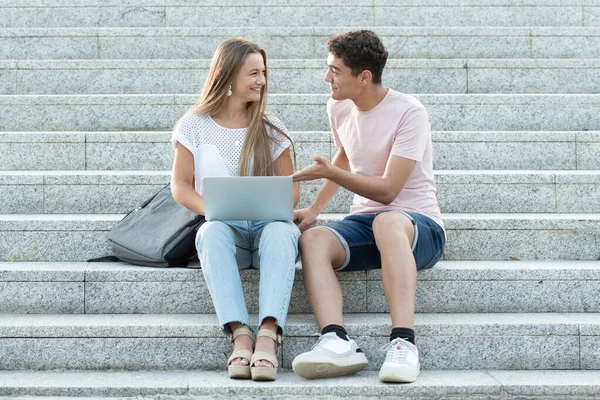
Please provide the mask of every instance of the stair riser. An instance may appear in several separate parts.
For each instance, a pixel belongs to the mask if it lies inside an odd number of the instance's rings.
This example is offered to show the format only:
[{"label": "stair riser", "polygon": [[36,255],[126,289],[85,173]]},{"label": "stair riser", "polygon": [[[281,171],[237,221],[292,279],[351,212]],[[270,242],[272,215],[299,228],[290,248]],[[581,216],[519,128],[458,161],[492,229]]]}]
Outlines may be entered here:
[{"label": "stair riser", "polygon": [[298,3],[285,6],[281,2],[259,7],[249,5],[231,7],[240,3],[227,2],[222,6],[209,5],[201,7],[169,4],[160,8],[146,2],[134,7],[113,6],[69,7],[68,3],[62,7],[8,8],[0,9],[4,16],[0,26],[7,28],[30,27],[150,27],[247,26],[251,23],[256,26],[344,26],[501,26],[600,26],[598,7],[567,4],[563,6],[556,4],[537,6],[533,4],[516,7],[511,2],[494,2],[483,7],[456,2],[439,6],[410,6],[409,2],[396,5],[392,3],[374,5],[369,1],[359,1],[345,6],[334,4],[328,7]]},{"label": "stair riser", "polygon": [[[507,260],[511,259],[532,260],[536,259],[555,260],[597,260],[600,256],[600,228],[597,223],[578,222],[528,228],[521,224],[508,229],[503,226],[495,228],[488,224],[458,224],[453,221],[446,221],[448,240],[443,259],[452,260]],[[105,237],[115,222],[101,222],[87,224],[69,223],[47,226],[41,231],[26,222],[2,222],[0,230],[4,239],[0,244],[0,261],[81,261],[110,254],[110,249]]]},{"label": "stair riser", "polygon": [[[80,338],[0,339],[0,369],[18,370],[23,369],[47,370],[52,369],[206,369],[218,370],[222,369],[230,352],[230,346],[224,337],[210,337],[160,338]],[[600,365],[593,357],[600,340],[598,336],[534,336],[508,334],[504,336],[435,336],[419,335],[419,347],[421,354],[421,369],[434,369],[599,369]],[[358,342],[370,361],[368,370],[377,370],[383,361],[384,355],[379,348],[390,340],[384,336],[372,337],[356,337]],[[293,358],[298,354],[309,349],[315,342],[314,338],[286,337],[283,349],[283,368],[290,369]]]},{"label": "stair riser", "polygon": [[[488,68],[413,68],[395,69],[388,66],[384,74],[385,85],[407,93],[528,93],[535,94],[548,93],[567,94],[600,93],[600,72],[598,68],[583,69],[579,68],[550,69]],[[164,94],[178,94],[199,93],[207,74],[207,69],[105,69],[90,70],[82,69],[21,70],[13,69],[0,69],[0,95],[61,94],[137,94],[141,93]],[[269,71],[269,92],[276,94],[296,93],[317,94],[329,94],[328,85],[323,82],[324,68],[309,69],[300,67],[296,69],[280,69],[270,66]]]},{"label": "stair riser", "polygon": [[[5,314],[147,314],[214,313],[211,299],[203,279],[199,278],[192,281],[152,282],[0,282],[1,294],[0,313]],[[453,281],[436,281],[420,280],[417,286],[416,312],[423,313],[550,312],[600,312],[600,301],[597,296],[600,286],[600,281],[557,280]],[[380,281],[353,281],[340,274],[341,284],[344,295],[344,312],[363,313],[385,313],[389,312]],[[307,299],[300,272],[298,273],[292,294],[289,314],[311,313],[312,309]],[[259,284],[255,282],[244,281],[243,285],[249,313],[258,313],[257,293]]]},{"label": "stair riser", "polygon": [[[128,131],[171,130],[179,118],[187,111],[194,100],[194,96],[99,96],[34,98],[21,96],[0,98],[0,124],[5,131],[53,131],[76,130],[105,131],[124,130]],[[600,117],[596,111],[599,103],[597,96],[589,95],[541,95],[537,96],[519,95],[418,95],[428,110],[432,129],[438,131],[532,130],[536,131],[551,130],[556,131],[593,130],[600,126]],[[326,108],[327,95],[271,95],[269,110],[283,121],[289,130],[296,131],[324,131],[329,129]],[[36,108],[36,113],[31,113],[32,108]]]},{"label": "stair riser", "polygon": [[[0,153],[4,155],[0,161],[0,170],[26,171],[34,170],[168,170],[172,168],[173,152],[171,144],[163,139],[153,142],[144,141],[114,142],[92,142],[94,134],[78,134],[79,142],[51,142],[45,143],[44,134],[40,134],[40,142],[19,143],[18,133],[13,135],[15,141],[0,142]],[[514,141],[496,142],[491,141],[475,142],[465,139],[439,141],[434,133],[433,138],[433,160],[434,168],[440,170],[454,169],[463,170],[515,169],[532,170],[573,170],[600,169],[600,141],[581,142],[576,140],[523,142]],[[336,150],[335,146],[328,142],[304,142],[292,133],[296,141],[297,167],[301,168],[311,163],[314,155],[332,156]]]},{"label": "stair riser", "polygon": [[[595,60],[564,60],[524,59],[515,60],[411,59],[389,59],[384,73],[385,85],[409,93],[530,93],[534,94],[547,93],[567,94],[600,93],[600,63]],[[135,94],[142,93],[165,94],[180,94],[199,93],[206,77],[210,63],[208,59],[164,60],[38,60],[0,61],[0,94]],[[322,60],[292,60],[270,59],[268,63],[269,69],[269,92],[279,94],[293,93],[328,94],[328,85],[323,80],[326,69]]]},{"label": "stair riser", "polygon": [[[600,212],[600,183],[580,184],[534,183],[522,183],[508,184],[491,182],[486,184],[474,183],[455,184],[438,182],[438,202],[442,211],[446,213],[594,213]],[[91,184],[87,185],[49,184],[8,185],[0,183],[0,201],[3,205],[2,212],[6,214],[88,214],[92,213],[107,214],[127,213],[139,205],[170,180],[166,175],[160,184]],[[346,190],[338,192],[323,211],[327,213],[348,213],[352,202],[352,194]],[[311,204],[320,188],[320,184],[302,184],[300,207],[306,207]]]},{"label": "stair riser", "polygon": [[[179,94],[200,93],[207,74],[207,69],[139,69],[80,70],[76,69],[54,70],[0,70],[0,94],[136,94],[141,93],[164,94]],[[405,69],[387,69],[385,75],[386,86],[398,88],[407,93],[467,93],[467,73],[465,68],[459,67],[452,69],[423,69],[410,67]],[[276,94],[294,93],[317,94],[329,94],[329,86],[323,80],[326,70],[323,66],[311,69],[300,67],[296,69],[280,69],[270,66],[269,71],[269,92]],[[600,87],[595,90],[587,84],[580,93],[600,92]],[[584,74],[586,78],[597,75],[595,70],[591,70]],[[542,89],[539,93],[549,92],[556,83],[551,83],[546,89]],[[508,81],[504,86],[519,85]]]},{"label": "stair riser", "polygon": [[[214,49],[222,42],[232,36],[241,36],[254,41],[265,48],[270,58],[300,59],[307,58],[325,58],[327,54],[326,42],[330,36],[344,31],[349,28],[276,28],[267,28],[177,29],[139,29],[134,32],[115,29],[76,29],[23,31],[19,33],[10,31],[0,32],[0,59],[8,60],[23,59],[162,59],[185,58],[211,58]],[[600,53],[600,37],[590,33],[584,35],[564,28],[553,35],[549,28],[466,28],[462,29],[442,28],[387,28],[373,28],[382,38],[391,58],[504,58],[511,59],[534,58],[577,58],[596,59]]]}]

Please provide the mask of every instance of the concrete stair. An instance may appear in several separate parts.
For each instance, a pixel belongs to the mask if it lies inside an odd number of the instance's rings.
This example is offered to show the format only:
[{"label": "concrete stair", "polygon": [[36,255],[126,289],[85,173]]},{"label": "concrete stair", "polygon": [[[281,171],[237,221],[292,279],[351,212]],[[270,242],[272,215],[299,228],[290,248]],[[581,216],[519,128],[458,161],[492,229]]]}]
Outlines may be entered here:
[{"label": "concrete stair", "polygon": [[[84,130],[121,131],[143,131],[170,130],[178,119],[189,109],[198,95],[146,95],[26,95],[0,96],[0,125],[7,131],[34,131],[41,126],[46,131]],[[600,123],[600,117],[596,111],[600,104],[600,95],[512,94],[425,94],[416,96],[428,109],[432,129],[444,131],[514,131],[531,130],[535,131],[596,130]],[[269,111],[284,121],[287,128],[293,131],[308,131],[329,129],[325,106],[329,96],[317,94],[271,94],[269,98]]]},{"label": "concrete stair", "polygon": [[[448,242],[444,254],[444,260],[508,260],[512,259],[527,260],[598,260],[600,253],[598,245],[600,238],[600,215],[596,213],[584,214],[569,214],[550,213],[546,214],[443,214],[447,231]],[[106,236],[114,224],[122,218],[123,214],[2,214],[0,218],[0,229],[4,240],[0,244],[0,261],[80,261],[107,255],[110,251]],[[323,224],[342,219],[346,214],[321,214],[316,224]]]},{"label": "concrete stair", "polygon": [[[214,314],[154,314],[34,315],[12,314],[0,316],[0,335],[3,345],[0,351],[0,366],[4,369],[16,370],[29,369],[41,370],[68,369],[124,369],[129,370],[152,369],[219,369],[226,363],[231,347],[224,337]],[[598,340],[600,321],[597,314],[510,313],[448,314],[418,314],[415,320],[415,329],[418,333],[422,368],[426,370],[500,369],[519,370],[577,369],[586,370],[599,369]],[[386,355],[379,348],[389,342],[389,316],[381,313],[359,313],[345,315],[345,324],[370,360],[368,370],[378,370]],[[293,358],[315,342],[314,333],[319,330],[311,314],[290,314],[286,326],[286,340],[280,353],[283,369],[290,369]]]},{"label": "concrete stair", "polygon": [[[370,398],[514,400],[595,399],[600,391],[600,123],[600,0],[359,0],[324,2],[313,0],[125,0],[0,0],[0,396],[19,398],[269,398],[294,399]],[[379,271],[339,274],[344,293],[345,323],[370,360],[368,371],[351,378],[307,382],[290,372],[291,359],[314,344],[317,329],[302,283],[301,263],[297,268],[278,380],[269,384],[229,381],[223,369],[231,348],[221,333],[198,262],[189,268],[157,269],[114,263],[89,263],[85,260],[110,253],[105,235],[120,218],[168,181],[173,156],[169,130],[197,98],[216,45],[232,35],[257,41],[269,53],[269,111],[281,118],[294,137],[298,169],[310,164],[314,154],[330,157],[335,153],[325,112],[328,90],[323,80],[327,37],[352,28],[371,28],[381,35],[390,54],[383,84],[418,97],[429,111],[433,132],[434,164],[439,200],[449,237],[443,260],[434,269],[418,272],[416,330],[423,372],[415,385],[385,385],[378,382],[377,373],[390,327]],[[341,190],[317,221],[317,225],[344,218],[352,197]],[[250,313],[256,318],[257,271],[241,271]],[[301,206],[309,204],[319,187],[303,183]]]},{"label": "concrete stair", "polygon": [[105,399],[119,397],[142,399],[154,399],[156,393],[162,393],[161,398],[184,398],[188,399],[227,398],[264,399],[265,393],[277,393],[277,399],[327,399],[336,398],[371,399],[379,398],[394,399],[400,398],[412,400],[420,399],[467,398],[503,400],[552,398],[572,400],[595,399],[600,387],[600,376],[598,371],[506,371],[500,370],[478,371],[422,371],[418,381],[410,385],[384,385],[377,383],[377,373],[372,371],[364,372],[351,379],[337,378],[324,381],[305,381],[291,372],[279,372],[277,381],[268,383],[252,383],[230,380],[221,372],[192,370],[187,371],[0,371],[0,395],[10,396],[16,400],[29,399],[33,396],[56,399],[49,396],[67,396],[72,400],[83,398]]},{"label": "concrete stair", "polygon": [[[392,87],[403,87],[403,91],[409,93],[437,93],[444,94],[457,93],[517,93],[600,94],[600,60],[522,59],[391,59],[386,65],[386,81]],[[138,59],[134,60],[34,60],[0,61],[0,94],[22,95],[37,94],[136,94],[143,93],[166,94],[183,94],[199,92],[207,74],[210,63],[210,59],[181,59],[171,60]],[[269,59],[269,92],[277,94],[295,93],[314,94],[328,94],[328,85],[323,82],[323,63],[321,59]]]},{"label": "concrete stair", "polygon": [[5,16],[0,24],[3,28],[36,27],[165,27],[196,26],[213,27],[236,26],[337,26],[344,27],[354,25],[379,26],[526,26],[588,27],[600,26],[600,4],[594,0],[533,1],[481,0],[475,2],[455,0],[441,0],[421,2],[406,0],[369,0],[335,1],[325,5],[319,0],[255,1],[213,0],[194,2],[177,0],[91,1],[73,3],[65,0],[38,2],[23,0],[12,1],[4,0],[0,3],[0,9]]},{"label": "concrete stair", "polygon": [[[578,171],[543,171],[527,170],[483,171],[442,170],[434,172],[438,188],[438,201],[442,209],[449,213],[593,213],[600,212],[600,172],[594,170]],[[170,181],[170,171],[89,171],[0,171],[0,194],[6,214],[84,214],[88,213],[109,214],[128,213]],[[324,211],[328,213],[345,213],[351,206],[352,194],[344,190],[335,196]],[[308,206],[321,187],[318,183],[303,183],[300,207]],[[308,153],[298,165],[300,169],[308,164],[308,155],[321,154],[317,145],[313,152]]]},{"label": "concrete stair", "polygon": [[[96,171],[117,170],[145,171],[152,170],[167,170],[171,168],[173,155],[169,132],[120,131],[116,132],[47,131],[43,132],[0,132],[0,152],[4,154],[0,161],[0,171],[61,171],[84,170]],[[434,154],[434,168],[442,170],[600,170],[600,132],[595,131],[432,131]],[[293,131],[298,168],[312,163],[312,155],[317,154],[330,157],[336,151],[330,133],[325,131]]]},{"label": "concrete stair", "polygon": [[0,59],[135,59],[210,58],[217,45],[230,37],[241,36],[262,44],[272,58],[294,59],[299,58],[326,58],[326,44],[328,37],[345,29],[371,28],[382,37],[391,58],[479,58],[520,59],[557,58],[561,59],[598,58],[600,46],[600,29],[596,27],[401,27],[394,26],[374,27],[348,24],[344,27],[284,27],[242,26],[234,27],[229,26],[218,29],[211,27],[88,28],[10,28],[0,29]]},{"label": "concrete stair", "polygon": [[[198,263],[191,264],[189,268],[149,268],[111,263],[59,262],[37,263],[18,263],[0,262],[0,314],[209,314],[215,312]],[[593,261],[442,261],[435,268],[421,272],[418,277],[416,312],[424,313],[600,313],[600,300],[597,295],[600,288],[600,263]],[[345,294],[344,311],[351,313],[383,313],[388,311],[382,289],[380,271],[338,273]],[[289,312],[293,314],[304,314],[312,312],[304,291],[301,265],[298,264]],[[250,270],[241,272],[249,312],[258,313],[257,297],[253,295],[258,288],[258,272]]]}]

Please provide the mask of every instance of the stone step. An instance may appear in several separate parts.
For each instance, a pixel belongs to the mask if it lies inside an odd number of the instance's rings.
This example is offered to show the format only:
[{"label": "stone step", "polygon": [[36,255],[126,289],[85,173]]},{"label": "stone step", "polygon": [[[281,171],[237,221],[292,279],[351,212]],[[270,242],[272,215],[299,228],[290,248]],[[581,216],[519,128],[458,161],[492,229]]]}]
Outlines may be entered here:
[{"label": "stone step", "polygon": [[0,395],[9,396],[15,400],[34,400],[51,396],[65,396],[62,400],[71,399],[107,400],[116,397],[129,397],[142,400],[160,397],[194,399],[223,398],[263,399],[277,393],[278,400],[347,398],[352,399],[441,399],[458,398],[463,399],[528,400],[541,399],[554,400],[595,399],[600,389],[600,372],[575,370],[569,371],[544,370],[514,371],[490,370],[423,370],[416,383],[397,385],[379,383],[377,371],[365,371],[356,376],[308,381],[304,380],[290,371],[280,371],[275,382],[254,382],[229,379],[225,371],[192,370],[188,371],[0,371]]},{"label": "stone step", "polygon": [[[197,96],[193,95],[0,95],[0,125],[3,131],[62,131],[66,130],[127,131],[170,130],[176,122],[194,103]],[[415,96],[428,108],[432,129],[444,131],[483,130],[502,130],[506,131],[523,130],[583,131],[597,129],[600,124],[600,115],[596,111],[600,103],[600,95],[506,94],[420,94]],[[329,95],[275,95],[269,96],[268,110],[280,118],[290,130],[309,131],[330,129],[325,109]]]},{"label": "stone step", "polygon": [[[214,313],[214,308],[198,262],[192,263],[189,268],[170,268],[166,269],[134,266],[123,263],[0,263],[0,314],[149,314]],[[416,313],[509,313],[513,312],[600,313],[600,261],[441,261],[433,269],[419,271],[416,300]],[[381,284],[381,271],[338,273],[344,296],[344,313],[380,313],[389,312]],[[302,268],[298,262],[289,311],[293,314],[313,312],[304,289]],[[258,313],[257,296],[259,276],[257,270],[246,270],[240,272],[249,313]]]},{"label": "stone step", "polygon": [[[600,260],[600,214],[443,214],[447,231],[448,241],[444,256],[445,260],[530,260],[534,259],[555,260]],[[0,261],[81,261],[110,254],[106,236],[115,223],[122,218],[123,214],[1,214],[0,219],[0,232],[3,239],[0,243]],[[326,223],[343,218],[345,214],[321,214],[316,224]]]},{"label": "stone step", "polygon": [[[509,60],[450,60],[440,59],[432,60],[392,59],[387,61],[383,84],[410,93],[534,93],[560,93],[567,94],[600,93],[600,60],[529,59]],[[0,94],[172,94],[199,93],[206,77],[210,63],[208,59],[174,60],[44,60],[0,61]],[[296,60],[271,59],[268,63],[269,71],[269,93],[280,93],[329,94],[329,85],[323,82],[325,70],[323,60],[314,59]]]},{"label": "stone step", "polygon": [[[134,132],[130,131],[108,132],[0,132],[0,171],[55,170],[167,170],[172,167],[173,155],[170,132]],[[432,135],[434,168],[441,170],[515,170],[600,170],[600,132],[596,131],[453,131],[433,131]],[[312,163],[312,155],[321,155],[331,158],[336,150],[330,131],[320,131],[306,132],[290,132],[295,142],[298,168]]]},{"label": "stone step", "polygon": [[[434,172],[438,190],[437,198],[442,212],[454,213],[600,213],[600,171],[449,171],[439,170]],[[0,200],[5,214],[117,214],[131,211],[170,181],[170,171],[28,171],[22,172],[0,171]],[[349,211],[352,201],[352,193],[341,189],[330,202],[324,212],[331,213],[344,213]],[[312,183],[301,183],[300,208],[307,207],[315,199],[321,184]],[[303,158],[307,159],[315,153],[311,152]],[[298,168],[304,167],[305,163],[299,163]]]},{"label": "stone step", "polygon": [[[203,314],[169,314],[23,315],[6,315],[0,315],[0,368],[5,370],[90,369],[209,369],[222,370],[230,351],[230,345],[222,333],[215,315]],[[420,354],[421,369],[426,370],[487,369],[534,370],[558,369],[567,370],[587,370],[600,369],[598,351],[600,340],[600,314],[557,314],[551,313],[533,314],[521,313],[497,314],[416,314],[415,327]],[[390,320],[387,314],[358,313],[345,315],[345,325],[350,335],[356,339],[370,361],[368,370],[378,370],[385,356],[380,347],[389,342]],[[296,314],[288,317],[285,329],[285,337],[280,355],[283,369],[290,369],[291,362],[296,355],[309,349],[317,341],[313,334],[319,330],[312,314]]]},{"label": "stone step", "polygon": [[327,56],[326,42],[330,36],[351,29],[371,28],[381,36],[391,58],[502,58],[517,59],[562,58],[569,59],[586,58],[597,59],[600,54],[600,27],[592,27],[375,27],[358,25],[341,27],[263,27],[249,26],[245,23],[239,27],[228,26],[217,29],[210,27],[89,28],[0,28],[0,59],[7,60],[32,59],[142,59],[211,58],[214,50],[220,43],[231,37],[243,37],[256,42],[265,49],[270,58],[300,59],[315,58],[323,59]]},{"label": "stone step", "polygon": [[535,1],[484,0],[476,2],[468,2],[456,0],[417,2],[406,0],[401,1],[359,0],[332,3],[325,5],[320,1],[283,0],[255,2],[246,0],[241,2],[236,0],[191,2],[172,0],[163,1],[149,0],[128,1],[125,5],[122,1],[90,1],[74,3],[70,1],[33,2],[25,0],[13,1],[5,0],[0,3],[0,11],[3,15],[0,27],[120,27],[195,27],[246,26],[250,24],[257,26],[350,26],[354,25],[373,26],[575,26],[600,26],[599,4],[594,1]]}]

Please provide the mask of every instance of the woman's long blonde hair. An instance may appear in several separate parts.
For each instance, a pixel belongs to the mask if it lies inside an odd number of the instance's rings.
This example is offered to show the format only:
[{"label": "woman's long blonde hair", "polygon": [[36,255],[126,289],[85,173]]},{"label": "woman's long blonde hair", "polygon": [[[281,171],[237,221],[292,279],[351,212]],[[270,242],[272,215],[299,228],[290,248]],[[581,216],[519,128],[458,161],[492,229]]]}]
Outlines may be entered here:
[{"label": "woman's long blonde hair", "polygon": [[277,173],[274,169],[271,148],[271,144],[275,139],[268,135],[267,126],[279,133],[291,141],[289,137],[266,118],[265,113],[267,101],[268,77],[266,52],[255,43],[242,39],[234,38],[221,43],[216,50],[213,56],[209,72],[200,96],[190,112],[197,114],[205,114],[213,117],[221,111],[227,101],[229,88],[238,74],[244,61],[249,54],[256,53],[262,55],[265,68],[265,84],[262,88],[260,101],[248,103],[248,126],[240,157],[239,170],[240,176],[254,175],[261,176],[271,176]]}]

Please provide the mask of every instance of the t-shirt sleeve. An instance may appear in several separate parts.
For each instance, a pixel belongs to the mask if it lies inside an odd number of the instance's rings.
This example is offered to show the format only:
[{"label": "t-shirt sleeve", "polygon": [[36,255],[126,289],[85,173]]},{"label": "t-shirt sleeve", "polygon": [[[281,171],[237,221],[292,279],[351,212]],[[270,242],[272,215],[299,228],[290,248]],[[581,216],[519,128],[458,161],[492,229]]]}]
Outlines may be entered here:
[{"label": "t-shirt sleeve", "polygon": [[267,134],[272,138],[271,145],[272,157],[274,161],[288,148],[292,145],[291,136],[289,132],[283,123],[276,117],[272,115],[267,115],[266,117],[268,121],[278,128],[282,132],[289,137],[284,136],[278,131],[267,125]]},{"label": "t-shirt sleeve", "polygon": [[193,120],[194,116],[189,114],[182,117],[178,122],[175,127],[173,131],[172,138],[172,143],[175,148],[177,142],[181,143],[185,147],[191,152],[193,153],[197,145],[196,140],[196,134],[195,129],[197,124],[195,124]]},{"label": "t-shirt sleeve", "polygon": [[329,120],[329,122],[333,137],[335,145],[339,148],[342,148],[343,146],[339,137],[339,135],[337,131],[333,109],[334,100],[333,99],[329,99],[327,103],[327,112]]},{"label": "t-shirt sleeve", "polygon": [[412,108],[405,113],[401,120],[394,138],[391,154],[416,161],[422,161],[425,150],[428,143],[431,139],[430,124],[427,111],[423,108]]}]

